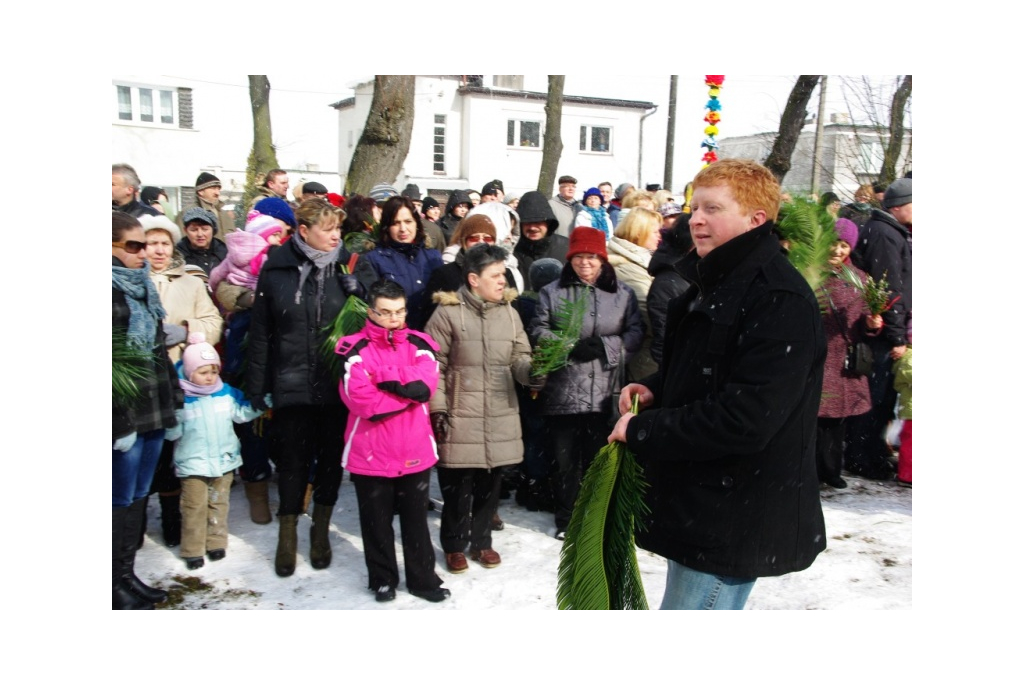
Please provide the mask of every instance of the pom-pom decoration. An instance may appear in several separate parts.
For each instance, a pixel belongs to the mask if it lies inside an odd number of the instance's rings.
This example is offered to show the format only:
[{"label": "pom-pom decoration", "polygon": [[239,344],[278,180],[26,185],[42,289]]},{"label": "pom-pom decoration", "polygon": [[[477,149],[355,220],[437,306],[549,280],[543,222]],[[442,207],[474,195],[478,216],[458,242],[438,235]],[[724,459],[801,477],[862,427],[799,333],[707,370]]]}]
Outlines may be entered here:
[{"label": "pom-pom decoration", "polygon": [[709,99],[705,106],[707,111],[704,120],[709,125],[704,128],[705,139],[701,143],[701,147],[709,150],[701,157],[705,167],[718,160],[715,150],[719,147],[716,138],[719,132],[717,125],[721,120],[720,114],[721,104],[718,99],[724,80],[724,75],[705,75],[705,84],[709,89],[708,93]]}]

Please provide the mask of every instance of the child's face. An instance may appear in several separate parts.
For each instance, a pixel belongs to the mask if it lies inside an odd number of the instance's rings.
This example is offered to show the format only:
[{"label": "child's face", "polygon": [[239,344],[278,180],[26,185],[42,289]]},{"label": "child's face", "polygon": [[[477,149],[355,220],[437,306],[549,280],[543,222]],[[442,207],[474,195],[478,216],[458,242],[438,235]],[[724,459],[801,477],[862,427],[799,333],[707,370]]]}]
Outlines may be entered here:
[{"label": "child's face", "polygon": [[267,242],[271,245],[275,245],[276,246],[281,244],[281,239],[284,232],[278,232],[273,234],[267,238]]},{"label": "child's face", "polygon": [[206,365],[195,370],[190,381],[196,385],[201,386],[211,386],[215,384],[219,376],[219,367],[216,365]]}]

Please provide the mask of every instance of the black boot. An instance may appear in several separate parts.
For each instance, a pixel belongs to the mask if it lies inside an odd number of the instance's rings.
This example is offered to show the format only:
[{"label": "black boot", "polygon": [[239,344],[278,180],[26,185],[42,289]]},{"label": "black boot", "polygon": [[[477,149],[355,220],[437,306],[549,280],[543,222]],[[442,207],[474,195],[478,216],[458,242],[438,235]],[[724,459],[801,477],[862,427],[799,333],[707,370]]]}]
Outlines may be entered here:
[{"label": "black boot", "polygon": [[[137,530],[138,522],[133,520],[133,516],[138,516],[137,512],[133,512],[131,507],[113,507],[112,512],[112,609],[117,610],[140,610],[153,609],[153,603],[142,598],[131,591],[128,578],[132,574],[137,542]],[[144,506],[145,500],[141,500]]]},{"label": "black boot", "polygon": [[275,572],[280,577],[288,577],[294,573],[296,563],[297,545],[297,515],[279,515],[279,536],[275,559]]},{"label": "black boot", "polygon": [[145,537],[148,521],[147,515],[148,500],[148,496],[145,500],[147,504],[147,506],[143,508],[143,518],[138,537],[136,549],[141,549],[145,541]]},{"label": "black boot", "polygon": [[332,552],[329,541],[329,525],[334,506],[314,503],[310,536],[311,545],[310,552],[310,562],[313,568],[319,570],[327,568],[330,564],[332,559]]},{"label": "black boot", "polygon": [[165,544],[169,547],[179,546],[181,538],[180,491],[176,494],[170,495],[160,494],[159,499],[161,510],[161,524]]}]

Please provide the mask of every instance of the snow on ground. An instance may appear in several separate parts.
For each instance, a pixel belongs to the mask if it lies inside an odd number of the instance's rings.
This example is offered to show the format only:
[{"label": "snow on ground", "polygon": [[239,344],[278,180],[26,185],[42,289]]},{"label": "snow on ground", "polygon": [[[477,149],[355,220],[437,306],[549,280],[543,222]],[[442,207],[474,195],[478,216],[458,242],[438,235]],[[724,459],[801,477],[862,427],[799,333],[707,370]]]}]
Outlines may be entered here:
[{"label": "snow on ground", "polygon": [[[299,521],[299,554],[295,575],[279,579],[273,569],[278,527],[276,519],[269,525],[256,525],[248,519],[248,506],[241,483],[232,488],[227,558],[189,572],[178,555],[180,548],[166,548],[161,539],[158,498],[150,497],[147,539],[136,560],[136,572],[146,582],[172,591],[172,599],[183,597],[174,608],[204,609],[354,609],[397,610],[554,609],[556,605],[557,566],[561,542],[553,538],[553,514],[529,511],[515,504],[514,499],[502,500],[499,510],[506,527],[493,533],[493,546],[502,556],[502,565],[488,570],[471,561],[469,570],[457,575],[447,572],[438,542],[440,519],[438,512],[428,512],[438,562],[436,571],[453,594],[448,601],[433,605],[405,592],[398,519],[395,524],[401,580],[396,601],[379,605],[368,588],[353,484],[344,479],[332,520],[333,562],[328,569],[316,571],[308,563],[310,517],[304,515]],[[808,570],[780,577],[759,579],[748,602],[747,609],[912,609],[912,491],[890,483],[880,483],[847,476],[850,488],[839,491],[827,487],[821,491],[829,545]],[[638,549],[639,563],[650,607],[658,608],[665,583],[665,560]],[[271,486],[271,509],[276,510],[276,488]],[[435,476],[431,495],[440,498]]]}]

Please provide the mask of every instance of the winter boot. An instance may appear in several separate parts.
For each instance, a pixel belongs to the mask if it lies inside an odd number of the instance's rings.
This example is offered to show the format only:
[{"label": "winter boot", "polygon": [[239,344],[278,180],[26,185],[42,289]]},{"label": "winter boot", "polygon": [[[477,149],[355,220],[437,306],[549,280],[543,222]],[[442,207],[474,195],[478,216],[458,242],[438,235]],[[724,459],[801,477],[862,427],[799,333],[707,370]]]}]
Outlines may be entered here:
[{"label": "winter boot", "polygon": [[143,519],[141,529],[140,527],[136,548],[136,550],[140,550],[145,541],[145,536],[148,523],[147,511],[148,505],[148,495],[145,499],[147,506],[143,508]]},{"label": "winter boot", "polygon": [[275,559],[275,571],[278,576],[283,577],[291,576],[294,572],[296,564],[297,542],[297,522],[298,516],[293,514],[279,516],[279,536]]},{"label": "winter boot", "polygon": [[249,504],[249,511],[251,521],[258,524],[269,524],[272,520],[272,516],[269,505],[269,481],[266,480],[257,482],[244,482],[246,496]]},{"label": "winter boot", "polygon": [[334,507],[330,505],[313,504],[313,521],[310,534],[310,561],[313,568],[319,570],[327,568],[330,564],[332,559],[332,552],[329,542],[329,530],[330,520]]},{"label": "winter boot", "polygon": [[116,610],[140,610],[153,609],[153,602],[141,597],[130,589],[134,575],[133,569],[138,537],[138,528],[141,522],[146,500],[142,499],[128,507],[113,507],[112,512],[112,608]]},{"label": "winter boot", "polygon": [[165,542],[168,547],[179,546],[181,538],[180,490],[173,494],[160,494],[159,499],[161,510],[161,522],[162,532]]}]

